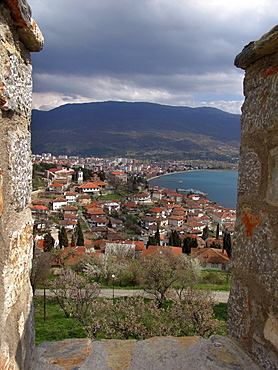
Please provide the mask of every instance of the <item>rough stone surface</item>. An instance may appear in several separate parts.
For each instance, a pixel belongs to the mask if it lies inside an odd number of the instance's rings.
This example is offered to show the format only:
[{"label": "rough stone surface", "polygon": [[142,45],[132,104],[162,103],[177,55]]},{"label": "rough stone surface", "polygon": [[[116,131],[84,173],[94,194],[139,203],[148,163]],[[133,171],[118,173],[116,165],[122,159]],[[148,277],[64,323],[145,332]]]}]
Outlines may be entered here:
[{"label": "rough stone surface", "polygon": [[[249,67],[258,60],[267,55],[277,52],[278,46],[278,25],[274,26],[269,32],[263,35],[259,40],[251,42],[246,46],[244,48],[242,52],[236,56],[235,61],[235,65],[240,68],[245,69]],[[270,66],[269,70],[271,71],[275,70],[278,66]]]},{"label": "rough stone surface", "polygon": [[242,130],[241,148],[239,170],[238,195],[236,230],[234,238],[232,257],[233,273],[231,293],[229,299],[229,316],[228,321],[229,335],[240,343],[245,350],[249,352],[261,367],[267,369],[278,369],[278,334],[277,330],[278,314],[278,233],[277,225],[278,203],[278,104],[278,25],[259,40],[248,45],[236,59],[236,66],[246,69],[244,88],[245,100],[242,110],[241,126]]},{"label": "rough stone surface", "polygon": [[[241,152],[241,156],[239,170],[238,191],[238,195],[251,194],[258,194],[260,182],[260,177],[261,173],[260,162],[257,154],[253,151],[248,148],[244,148]],[[250,172],[250,168],[252,168],[252,172]]]},{"label": "rough stone surface", "polygon": [[267,202],[272,205],[274,206],[278,206],[278,147],[274,148],[274,149],[270,150],[269,157],[269,170],[268,183],[267,198]]},{"label": "rough stone surface", "polygon": [[31,17],[31,8],[26,0],[3,0],[8,5],[10,12],[12,18],[16,26],[18,26],[17,31],[20,39],[24,44],[28,51],[39,51],[43,48],[44,40],[40,30],[36,23]]},{"label": "rough stone surface", "polygon": [[86,339],[75,339],[58,342],[44,343],[38,346],[32,370],[57,370],[61,369],[72,370],[147,370],[177,370],[175,369],[187,370],[259,370],[259,368],[235,343],[227,338],[218,336],[214,336],[207,340],[196,337],[185,337],[181,338],[169,337],[157,337],[142,341],[130,340],[104,340],[95,342],[91,342]]},{"label": "rough stone surface", "polygon": [[[41,44],[41,36],[36,42],[35,25],[31,17],[30,9],[27,2],[23,0],[5,0],[0,3],[0,135],[0,279],[0,369],[7,369],[11,370],[20,369],[28,370],[30,366],[34,344],[34,331],[32,297],[32,291],[29,279],[33,249],[32,230],[32,219],[29,207],[31,190],[31,171],[30,132],[29,132],[31,112],[32,70],[29,51],[33,48],[34,44]],[[22,33],[30,35],[23,40]]]}]

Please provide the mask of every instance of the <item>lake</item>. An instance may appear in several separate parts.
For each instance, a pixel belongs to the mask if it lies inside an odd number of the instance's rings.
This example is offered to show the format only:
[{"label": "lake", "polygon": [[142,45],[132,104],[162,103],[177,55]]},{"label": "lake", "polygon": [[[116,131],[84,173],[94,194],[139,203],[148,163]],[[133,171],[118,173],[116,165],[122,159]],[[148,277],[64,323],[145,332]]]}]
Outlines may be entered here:
[{"label": "lake", "polygon": [[238,171],[224,171],[202,170],[198,170],[196,171],[181,172],[173,174],[161,176],[148,182],[152,185],[162,187],[174,190],[179,189],[190,189],[192,188],[207,193],[207,198],[225,207],[229,207],[236,208],[237,198],[237,185]]}]

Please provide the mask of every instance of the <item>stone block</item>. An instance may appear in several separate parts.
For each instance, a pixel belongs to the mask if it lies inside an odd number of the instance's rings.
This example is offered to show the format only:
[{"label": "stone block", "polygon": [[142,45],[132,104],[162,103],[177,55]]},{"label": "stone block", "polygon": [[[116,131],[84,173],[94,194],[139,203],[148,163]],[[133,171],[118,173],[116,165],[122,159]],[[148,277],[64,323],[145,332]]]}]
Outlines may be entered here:
[{"label": "stone block", "polygon": [[275,148],[271,150],[270,150],[268,163],[269,167],[268,183],[268,187],[266,199],[268,203],[272,205],[277,207],[278,205],[278,147]]},{"label": "stone block", "polygon": [[261,171],[261,164],[258,156],[252,149],[248,148],[241,149],[239,168],[238,191],[238,196],[254,194],[258,194],[260,181]]}]

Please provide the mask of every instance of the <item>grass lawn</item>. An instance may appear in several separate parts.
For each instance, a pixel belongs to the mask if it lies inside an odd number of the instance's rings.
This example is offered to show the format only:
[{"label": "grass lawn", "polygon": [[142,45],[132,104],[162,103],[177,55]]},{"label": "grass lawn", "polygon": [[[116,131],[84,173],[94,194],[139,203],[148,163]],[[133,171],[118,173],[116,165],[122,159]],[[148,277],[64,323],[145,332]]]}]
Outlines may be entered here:
[{"label": "grass lawn", "polygon": [[109,194],[105,195],[99,196],[98,200],[100,201],[107,200],[113,200],[122,199],[123,197],[117,194]]},{"label": "grass lawn", "polygon": [[196,286],[197,289],[220,290],[225,291],[230,291],[230,275],[225,271],[206,270],[202,270],[201,273],[201,277],[200,281]]},{"label": "grass lawn", "polygon": [[46,320],[44,323],[43,297],[34,297],[35,319],[35,341],[36,345],[37,345],[43,342],[58,341],[65,339],[76,338],[86,338],[87,336],[85,331],[80,323],[76,319],[72,318],[66,318],[65,314],[61,311],[60,307],[57,302],[54,298],[47,297],[46,312]]}]

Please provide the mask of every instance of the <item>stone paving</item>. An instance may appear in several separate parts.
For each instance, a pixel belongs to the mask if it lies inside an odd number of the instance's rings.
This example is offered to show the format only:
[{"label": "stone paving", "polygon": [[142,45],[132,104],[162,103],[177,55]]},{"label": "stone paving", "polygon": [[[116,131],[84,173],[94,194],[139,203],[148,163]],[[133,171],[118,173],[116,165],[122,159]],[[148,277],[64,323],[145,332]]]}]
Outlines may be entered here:
[{"label": "stone paving", "polygon": [[204,339],[197,337],[184,337],[180,338],[170,337],[156,337],[141,341],[131,340],[104,340],[92,342],[88,339],[72,339],[56,342],[42,343],[37,347],[32,370],[129,370],[239,370],[259,370],[260,368],[231,340],[225,337],[218,336],[214,336],[209,339]]}]

